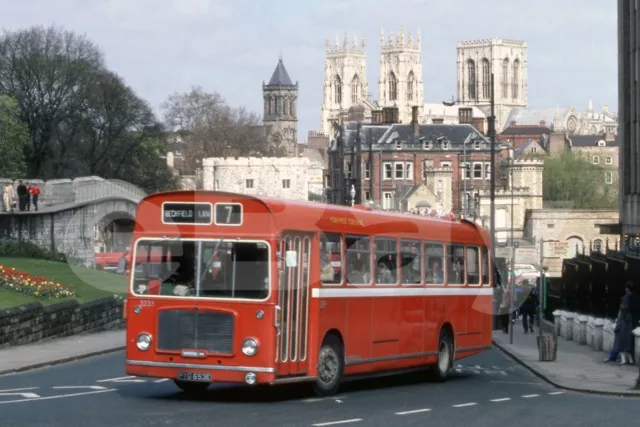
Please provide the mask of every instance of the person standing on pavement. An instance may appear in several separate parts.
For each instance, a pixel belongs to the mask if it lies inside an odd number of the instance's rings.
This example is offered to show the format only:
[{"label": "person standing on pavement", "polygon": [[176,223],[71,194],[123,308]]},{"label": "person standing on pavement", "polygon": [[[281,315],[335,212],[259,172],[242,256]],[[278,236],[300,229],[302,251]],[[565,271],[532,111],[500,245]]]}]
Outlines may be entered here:
[{"label": "person standing on pavement", "polygon": [[510,314],[510,308],[511,292],[509,288],[505,290],[503,289],[502,295],[502,299],[501,303],[499,307],[500,325],[504,333],[508,334],[509,330]]},{"label": "person standing on pavement", "polygon": [[32,203],[34,207],[34,210],[37,211],[38,209],[38,201],[40,193],[40,189],[37,184],[33,184],[30,189],[30,194]]},{"label": "person standing on pavement", "polygon": [[524,282],[521,288],[524,300],[520,306],[520,312],[522,316],[522,322],[525,335],[529,332],[534,333],[534,320],[538,304],[538,300],[537,289],[528,282]]},{"label": "person standing on pavement", "polygon": [[615,361],[617,358],[617,354],[621,354],[621,365],[629,364],[633,364],[633,358],[631,353],[633,349],[632,320],[627,306],[623,302],[620,306],[620,310],[614,329],[615,338],[612,351],[609,358],[605,362]]},{"label": "person standing on pavement", "polygon": [[13,203],[14,205],[14,189],[12,183],[8,182],[4,187],[3,192],[3,199],[4,207],[6,212],[9,212],[14,210]]},{"label": "person standing on pavement", "polygon": [[16,194],[17,192],[19,212],[20,211],[25,211],[26,197],[28,193],[27,188],[24,184],[22,180],[20,180],[19,179]]}]

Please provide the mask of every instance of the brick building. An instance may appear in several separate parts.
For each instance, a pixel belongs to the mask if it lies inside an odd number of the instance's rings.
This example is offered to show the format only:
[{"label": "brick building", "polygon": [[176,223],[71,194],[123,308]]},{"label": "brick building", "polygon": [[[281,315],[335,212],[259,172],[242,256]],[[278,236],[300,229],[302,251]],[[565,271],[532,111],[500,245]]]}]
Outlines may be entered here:
[{"label": "brick building", "polygon": [[[418,108],[414,106],[414,116],[411,124],[397,124],[398,110],[391,107],[374,113],[372,123],[349,121],[337,127],[336,138],[331,140],[329,170],[329,200],[335,203],[346,203],[350,198],[349,194],[352,184],[356,192],[356,203],[376,205],[384,209],[409,210],[408,198],[421,187],[428,189],[432,197],[427,197],[432,208],[434,200],[441,208],[459,212],[464,208],[465,192],[470,216],[474,215],[478,208],[478,192],[489,189],[491,171],[490,140],[477,129],[484,124],[478,122],[474,128],[471,108],[459,108],[460,124],[418,124]],[[496,148],[496,160],[505,146],[498,144]],[[502,180],[497,176],[496,184],[501,186]]]}]

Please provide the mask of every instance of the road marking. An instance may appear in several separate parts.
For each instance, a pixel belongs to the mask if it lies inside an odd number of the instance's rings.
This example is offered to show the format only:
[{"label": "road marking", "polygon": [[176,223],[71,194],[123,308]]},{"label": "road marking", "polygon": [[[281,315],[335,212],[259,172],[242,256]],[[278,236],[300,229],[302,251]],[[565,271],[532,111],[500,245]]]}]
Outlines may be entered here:
[{"label": "road marking", "polygon": [[164,379],[155,380],[154,383],[160,383],[165,382],[170,380],[166,378]]},{"label": "road marking", "polygon": [[312,426],[315,427],[319,427],[335,425],[336,425],[359,422],[363,421],[363,419],[352,419],[339,421],[322,423],[313,424]]},{"label": "road marking", "polygon": [[556,395],[565,394],[565,392],[563,391],[559,391],[557,392],[550,392],[549,395]]},{"label": "road marking", "polygon": [[430,409],[426,409],[420,409],[408,411],[400,412],[395,413],[395,415],[405,415],[421,413],[428,412],[432,410]]},{"label": "road marking", "polygon": [[314,403],[324,401],[332,400],[336,401],[339,400],[343,400],[347,398],[346,396],[335,396],[335,397],[315,398],[310,398],[302,400],[303,403]]},{"label": "road marking", "polygon": [[106,387],[98,386],[56,386],[52,388],[55,389],[80,389],[87,388],[95,390],[104,390],[108,389]]},{"label": "road marking", "polygon": [[500,398],[498,399],[492,399],[491,402],[499,402],[508,401],[512,399],[510,398]]},{"label": "road marking", "polygon": [[523,398],[528,398],[539,397],[539,394],[529,394],[531,395],[526,395],[520,396]]},{"label": "road marking", "polygon": [[27,402],[33,402],[45,400],[49,400],[65,398],[72,397],[88,395],[104,393],[108,392],[117,391],[117,389],[106,389],[108,390],[90,391],[92,392],[76,393],[63,395],[44,397],[39,397],[31,399],[24,399],[8,401],[0,401],[0,404],[5,404]]},{"label": "road marking", "polygon": [[13,393],[0,393],[0,396],[21,396],[24,398],[32,399],[37,398],[41,397],[40,396],[34,393],[26,392],[15,392]]},{"label": "road marking", "polygon": [[40,387],[30,387],[26,388],[20,388],[14,389],[0,390],[0,393],[7,393],[23,391],[32,390],[38,389]]},{"label": "road marking", "polygon": [[451,405],[456,408],[465,407],[473,406],[477,405],[477,403],[471,402],[469,403],[460,404],[456,405]]},{"label": "road marking", "polygon": [[146,381],[143,379],[138,379],[137,380],[135,376],[128,376],[126,377],[122,377],[107,379],[96,381],[97,383],[108,382],[113,382],[122,383],[129,382],[142,383]]}]

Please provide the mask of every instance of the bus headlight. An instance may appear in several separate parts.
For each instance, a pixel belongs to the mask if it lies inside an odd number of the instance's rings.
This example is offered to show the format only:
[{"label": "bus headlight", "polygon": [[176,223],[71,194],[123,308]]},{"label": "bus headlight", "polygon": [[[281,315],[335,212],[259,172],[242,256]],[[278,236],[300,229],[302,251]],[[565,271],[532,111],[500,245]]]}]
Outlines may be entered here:
[{"label": "bus headlight", "polygon": [[258,344],[255,339],[250,338],[246,338],[242,345],[242,351],[245,355],[249,356],[253,356],[257,353],[258,349]]},{"label": "bus headlight", "polygon": [[151,347],[152,339],[150,335],[146,333],[142,333],[137,337],[136,341],[136,345],[138,349],[142,351],[146,351]]}]

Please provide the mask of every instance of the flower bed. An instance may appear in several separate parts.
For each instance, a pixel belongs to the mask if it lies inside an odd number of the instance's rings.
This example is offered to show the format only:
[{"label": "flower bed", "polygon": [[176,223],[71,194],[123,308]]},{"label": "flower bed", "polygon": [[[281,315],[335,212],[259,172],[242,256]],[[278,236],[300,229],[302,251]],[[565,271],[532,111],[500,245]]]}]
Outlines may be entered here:
[{"label": "flower bed", "polygon": [[38,298],[49,299],[57,299],[73,297],[77,296],[72,286],[66,286],[46,279],[42,277],[36,277],[32,276],[27,273],[11,268],[0,265],[0,288],[10,289],[18,292]]}]

